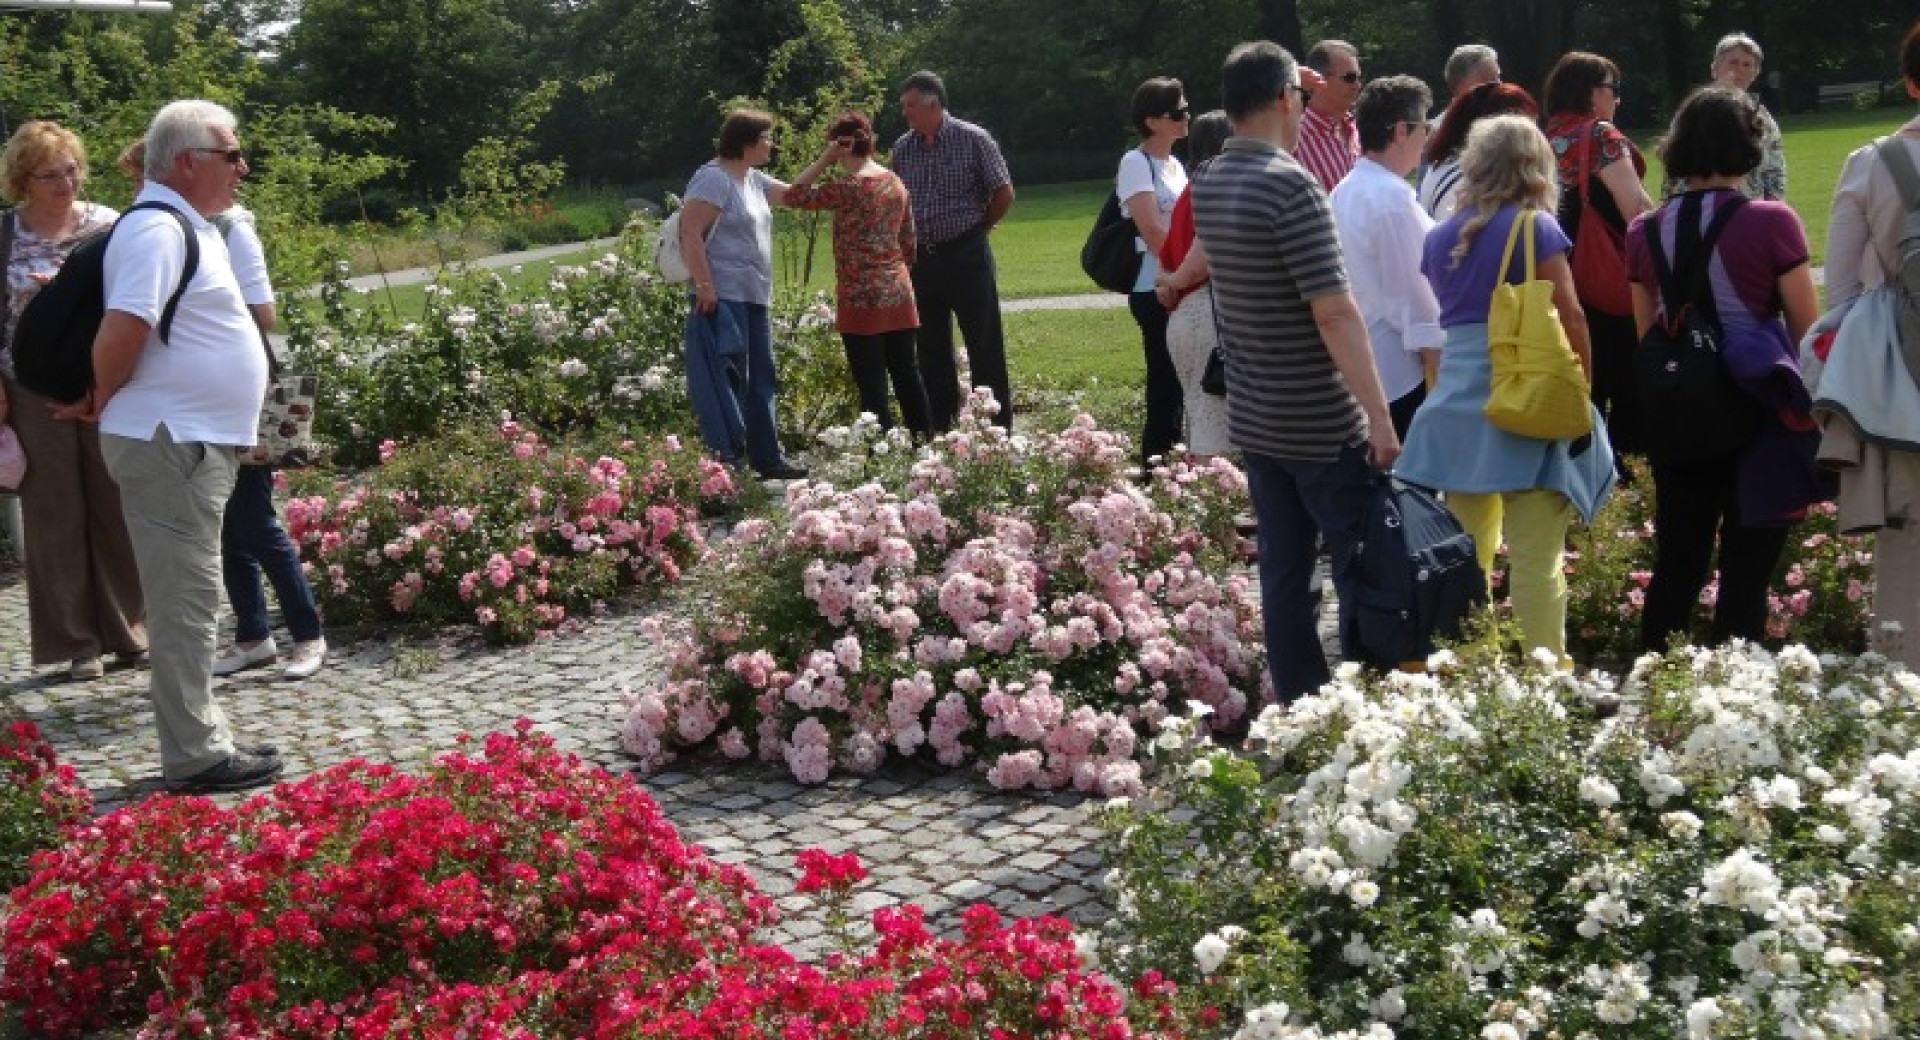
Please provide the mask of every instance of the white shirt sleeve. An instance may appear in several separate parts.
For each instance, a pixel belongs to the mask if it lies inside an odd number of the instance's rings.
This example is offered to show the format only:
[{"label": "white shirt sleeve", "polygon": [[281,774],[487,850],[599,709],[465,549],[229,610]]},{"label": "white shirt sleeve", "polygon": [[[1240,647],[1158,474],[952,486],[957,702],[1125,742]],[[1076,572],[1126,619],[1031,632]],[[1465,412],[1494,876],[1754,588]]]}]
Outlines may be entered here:
[{"label": "white shirt sleeve", "polygon": [[239,284],[244,302],[250,306],[273,304],[275,300],[262,245],[250,215],[234,219],[226,238],[234,271]]},{"label": "white shirt sleeve", "polygon": [[1123,205],[1135,195],[1155,192],[1154,176],[1146,156],[1137,148],[1123,154],[1116,179],[1116,195]]},{"label": "white shirt sleeve", "polygon": [[1402,304],[1397,322],[1402,333],[1402,347],[1409,352],[1441,349],[1446,339],[1440,323],[1440,308],[1431,286],[1420,269],[1426,237],[1434,222],[1416,205],[1387,208],[1377,215],[1375,231],[1378,249],[1376,255],[1386,269],[1380,272],[1387,299],[1398,299]]}]

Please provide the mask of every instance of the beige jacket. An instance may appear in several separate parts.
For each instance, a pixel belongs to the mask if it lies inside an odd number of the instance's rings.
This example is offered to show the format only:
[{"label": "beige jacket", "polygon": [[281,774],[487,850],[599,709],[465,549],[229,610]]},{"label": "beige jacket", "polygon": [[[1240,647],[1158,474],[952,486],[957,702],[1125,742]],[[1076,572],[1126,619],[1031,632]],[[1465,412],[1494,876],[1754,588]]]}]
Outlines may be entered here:
[{"label": "beige jacket", "polygon": [[[1853,151],[1843,167],[1832,204],[1825,257],[1825,303],[1829,309],[1865,291],[1885,284],[1907,213],[1891,175],[1872,142]],[[1888,523],[1899,526],[1920,518],[1920,454],[1888,450],[1868,441],[1843,417],[1829,413],[1821,415],[1823,434],[1820,458],[1841,467],[1840,523],[1843,530],[1868,531]],[[1915,118],[1897,132],[1920,165],[1920,118]]]}]

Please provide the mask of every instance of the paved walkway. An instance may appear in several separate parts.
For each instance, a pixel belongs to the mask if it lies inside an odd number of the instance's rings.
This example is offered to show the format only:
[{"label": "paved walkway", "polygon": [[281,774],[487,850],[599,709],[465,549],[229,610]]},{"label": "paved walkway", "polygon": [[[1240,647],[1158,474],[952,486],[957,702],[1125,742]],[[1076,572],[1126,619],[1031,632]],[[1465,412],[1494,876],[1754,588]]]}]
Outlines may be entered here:
[{"label": "paved walkway", "polygon": [[[981,900],[1016,916],[1056,912],[1085,925],[1103,919],[1095,884],[1104,869],[1075,796],[997,793],[975,777],[904,766],[806,789],[773,767],[703,758],[678,761],[675,770],[637,779],[685,836],[725,862],[741,864],[790,911],[806,905],[792,895],[794,852],[810,846],[859,853],[872,874],[856,903],[861,915],[876,906],[908,901],[920,903],[937,926],[958,927],[958,910]],[[375,634],[354,641],[341,632],[327,667],[305,683],[279,682],[277,672],[257,671],[217,682],[219,695],[241,739],[279,744],[294,779],[356,756],[416,768],[462,732],[485,733],[528,716],[562,747],[616,772],[632,771],[617,742],[622,688],[643,683],[660,668],[660,651],[641,637],[638,610],[591,622],[579,632],[526,647],[495,649],[469,638]],[[90,684],[65,682],[63,670],[33,669],[29,659],[24,586],[15,570],[0,572],[0,718],[31,718],[92,789],[103,812],[158,790],[160,765],[141,671],[115,671]],[[822,921],[801,913],[783,922],[773,937],[817,953]]]}]

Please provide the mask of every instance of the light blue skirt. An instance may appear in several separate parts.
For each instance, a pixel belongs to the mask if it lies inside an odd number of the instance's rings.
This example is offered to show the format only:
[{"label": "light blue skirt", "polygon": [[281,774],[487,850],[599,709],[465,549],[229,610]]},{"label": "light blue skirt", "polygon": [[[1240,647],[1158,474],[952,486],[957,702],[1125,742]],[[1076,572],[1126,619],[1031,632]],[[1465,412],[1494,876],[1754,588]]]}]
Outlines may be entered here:
[{"label": "light blue skirt", "polygon": [[1436,490],[1466,493],[1495,493],[1542,489],[1564,493],[1584,521],[1590,522],[1611,490],[1615,478],[1614,459],[1602,419],[1595,409],[1593,435],[1580,441],[1527,438],[1498,429],[1485,420],[1484,408],[1490,393],[1490,367],[1485,324],[1467,324],[1448,328],[1435,387],[1415,414],[1394,473],[1403,480]]}]

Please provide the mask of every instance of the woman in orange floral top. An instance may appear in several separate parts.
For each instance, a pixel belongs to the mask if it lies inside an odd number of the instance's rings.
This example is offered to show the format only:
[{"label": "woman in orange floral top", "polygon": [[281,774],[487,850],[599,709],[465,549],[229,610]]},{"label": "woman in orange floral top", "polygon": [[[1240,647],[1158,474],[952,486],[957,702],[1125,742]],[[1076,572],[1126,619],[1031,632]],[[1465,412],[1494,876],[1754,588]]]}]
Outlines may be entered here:
[{"label": "woman in orange floral top", "polygon": [[[831,125],[827,149],[797,177],[784,198],[790,208],[832,210],[838,305],[836,327],[842,337],[863,412],[873,413],[885,430],[893,425],[887,390],[889,375],[905,426],[917,437],[930,436],[931,425],[926,393],[917,366],[914,337],[919,321],[908,264],[915,251],[914,228],[907,189],[897,176],[873,160],[873,131],[866,116],[850,111]],[[847,176],[817,188],[814,183],[827,167],[838,163]]]}]

